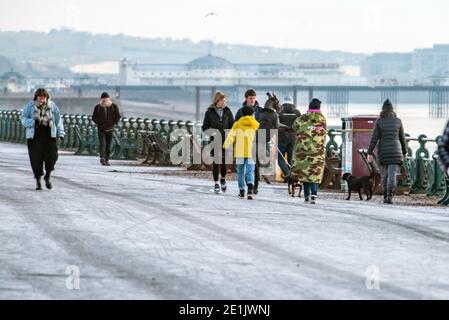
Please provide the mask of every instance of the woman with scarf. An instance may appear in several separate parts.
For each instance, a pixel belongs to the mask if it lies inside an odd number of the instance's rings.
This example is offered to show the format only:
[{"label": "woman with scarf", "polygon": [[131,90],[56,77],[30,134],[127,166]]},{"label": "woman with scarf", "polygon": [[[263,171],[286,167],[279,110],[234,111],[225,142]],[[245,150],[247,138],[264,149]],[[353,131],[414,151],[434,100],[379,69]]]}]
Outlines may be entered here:
[{"label": "woman with scarf", "polygon": [[[51,174],[55,167],[58,157],[58,151],[57,140],[63,140],[65,135],[62,116],[56,104],[51,100],[48,92],[44,89],[40,88],[36,92],[33,100],[28,103],[22,111],[21,122],[26,129],[26,136],[29,156],[31,165],[36,181],[36,190],[42,190],[41,179],[44,175],[45,184],[48,189],[52,189],[52,184],[50,180]],[[44,174],[44,166],[45,168],[45,177]]]}]

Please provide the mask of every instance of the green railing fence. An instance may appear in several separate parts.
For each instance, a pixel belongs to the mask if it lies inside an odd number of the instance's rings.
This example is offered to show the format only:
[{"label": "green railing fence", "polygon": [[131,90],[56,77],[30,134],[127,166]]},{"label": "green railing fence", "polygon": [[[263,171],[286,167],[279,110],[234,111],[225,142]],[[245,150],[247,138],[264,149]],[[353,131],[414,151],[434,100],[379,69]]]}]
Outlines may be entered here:
[{"label": "green railing fence", "polygon": [[[115,130],[115,141],[112,155],[114,159],[129,159],[144,158],[148,150],[142,138],[142,132],[154,131],[169,143],[173,143],[170,139],[170,134],[179,129],[184,130],[195,139],[201,145],[205,145],[201,138],[201,131],[200,124],[189,121],[173,121],[142,118],[122,118]],[[425,134],[415,138],[407,136],[407,142],[414,141],[420,145],[414,153],[409,145],[408,152],[404,165],[408,177],[399,182],[401,187],[409,187],[411,193],[425,193],[429,196],[442,195],[443,197],[439,202],[440,204],[449,205],[448,178],[440,168],[436,151],[432,155],[426,147],[432,143],[437,143],[442,137],[440,136],[430,140]],[[89,155],[97,155],[97,129],[90,116],[86,115],[63,115],[64,127],[67,135],[59,147],[64,150],[77,150]],[[0,141],[15,143],[26,143],[25,130],[21,124],[21,110],[0,110]],[[341,136],[341,131],[331,128],[328,132],[328,141],[326,147],[327,157],[342,159],[342,146],[337,141],[337,136]],[[82,139],[86,141],[91,140],[91,145],[85,151],[81,150]],[[132,147],[135,153],[122,152],[123,146]],[[77,128],[81,138],[77,134]]]}]

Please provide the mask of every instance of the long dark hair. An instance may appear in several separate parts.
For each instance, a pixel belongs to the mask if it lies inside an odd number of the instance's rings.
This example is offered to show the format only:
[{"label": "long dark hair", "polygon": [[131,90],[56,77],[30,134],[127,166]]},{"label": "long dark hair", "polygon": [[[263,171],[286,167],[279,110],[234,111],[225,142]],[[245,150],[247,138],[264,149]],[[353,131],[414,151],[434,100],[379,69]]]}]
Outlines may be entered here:
[{"label": "long dark hair", "polygon": [[42,88],[38,88],[40,89],[37,89],[35,93],[34,98],[33,100],[36,101],[39,96],[45,96],[47,99],[48,101],[50,98],[50,96],[47,90]]}]

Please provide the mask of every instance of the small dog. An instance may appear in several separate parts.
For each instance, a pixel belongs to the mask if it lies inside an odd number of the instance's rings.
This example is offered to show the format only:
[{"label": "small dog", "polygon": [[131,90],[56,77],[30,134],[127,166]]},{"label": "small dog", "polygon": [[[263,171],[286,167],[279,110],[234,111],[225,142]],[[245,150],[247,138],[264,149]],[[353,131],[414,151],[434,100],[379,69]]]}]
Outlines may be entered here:
[{"label": "small dog", "polygon": [[299,188],[298,195],[299,199],[301,196],[301,194],[303,186],[302,183],[297,176],[291,174],[287,177],[288,183],[288,193],[293,197],[295,197],[296,188]]},{"label": "small dog", "polygon": [[360,177],[353,176],[349,173],[345,173],[342,178],[342,180],[347,182],[349,194],[347,199],[345,200],[350,200],[351,195],[351,191],[357,191],[359,195],[360,200],[363,200],[362,193],[361,195],[362,189],[367,196],[367,200],[368,202],[371,198],[372,200],[373,190],[373,181],[372,176],[368,176]]}]

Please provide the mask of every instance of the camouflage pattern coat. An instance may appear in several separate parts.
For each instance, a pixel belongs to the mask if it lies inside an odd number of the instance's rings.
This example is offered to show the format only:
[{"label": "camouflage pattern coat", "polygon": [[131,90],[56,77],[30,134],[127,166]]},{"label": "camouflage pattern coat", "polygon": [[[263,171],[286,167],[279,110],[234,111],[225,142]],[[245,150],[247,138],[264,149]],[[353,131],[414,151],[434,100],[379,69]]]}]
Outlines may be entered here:
[{"label": "camouflage pattern coat", "polygon": [[327,129],[326,117],[318,110],[309,110],[308,112],[297,119],[293,125],[293,128],[296,132],[296,141],[293,154],[293,159],[291,172],[303,182],[314,183],[320,184],[322,182],[325,163],[325,148]]}]

